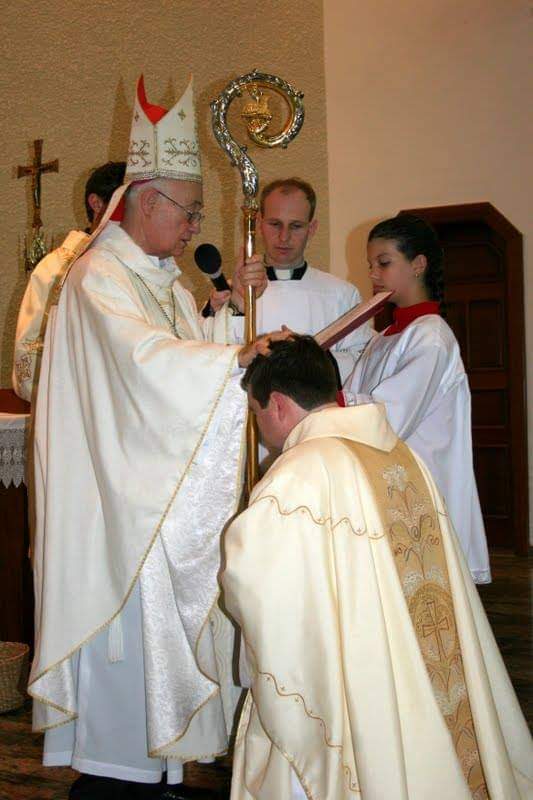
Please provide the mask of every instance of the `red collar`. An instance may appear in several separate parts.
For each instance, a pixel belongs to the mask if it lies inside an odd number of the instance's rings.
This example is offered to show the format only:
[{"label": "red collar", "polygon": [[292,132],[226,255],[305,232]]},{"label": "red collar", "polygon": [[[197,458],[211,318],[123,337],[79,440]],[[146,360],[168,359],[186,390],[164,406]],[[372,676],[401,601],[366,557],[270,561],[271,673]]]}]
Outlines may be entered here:
[{"label": "red collar", "polygon": [[402,332],[413,321],[419,317],[431,314],[439,314],[439,303],[435,301],[426,301],[407,307],[395,307],[393,313],[394,323],[388,327],[384,333],[385,337]]}]

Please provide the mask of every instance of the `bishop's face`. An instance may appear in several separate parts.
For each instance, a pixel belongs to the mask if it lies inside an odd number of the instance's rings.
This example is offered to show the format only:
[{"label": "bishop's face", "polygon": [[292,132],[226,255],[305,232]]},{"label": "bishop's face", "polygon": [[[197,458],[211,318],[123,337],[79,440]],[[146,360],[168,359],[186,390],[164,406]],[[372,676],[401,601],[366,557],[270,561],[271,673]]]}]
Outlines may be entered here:
[{"label": "bishop's face", "polygon": [[169,180],[163,184],[163,189],[152,189],[154,193],[150,216],[146,223],[146,230],[151,255],[156,255],[161,258],[171,256],[180,257],[193,236],[199,233],[201,228],[200,213],[203,203],[202,186],[200,182]]},{"label": "bishop's face", "polygon": [[268,265],[280,268],[289,268],[300,265],[304,260],[304,252],[308,242],[316,230],[317,224],[316,219],[309,221],[310,205],[305,193],[298,189],[285,193],[280,189],[276,189],[266,197],[263,212],[260,219],[260,227],[265,249],[265,259]]}]

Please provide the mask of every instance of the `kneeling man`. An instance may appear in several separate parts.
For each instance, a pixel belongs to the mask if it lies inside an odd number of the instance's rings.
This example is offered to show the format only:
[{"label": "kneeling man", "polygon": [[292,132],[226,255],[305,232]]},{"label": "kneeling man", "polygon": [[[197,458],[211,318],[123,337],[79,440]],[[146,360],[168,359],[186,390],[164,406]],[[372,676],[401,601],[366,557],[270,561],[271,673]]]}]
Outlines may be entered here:
[{"label": "kneeling man", "polygon": [[271,356],[256,356],[242,380],[266,443],[284,451],[252,493],[249,506],[230,527],[225,538],[226,566],[222,581],[227,609],[241,625],[250,687],[237,735],[231,800],[311,798],[315,800],[482,800],[533,798],[533,752],[531,738],[440,495],[423,462],[393,432],[379,403],[340,409],[335,402],[335,376],[330,361],[309,336],[272,344]]}]

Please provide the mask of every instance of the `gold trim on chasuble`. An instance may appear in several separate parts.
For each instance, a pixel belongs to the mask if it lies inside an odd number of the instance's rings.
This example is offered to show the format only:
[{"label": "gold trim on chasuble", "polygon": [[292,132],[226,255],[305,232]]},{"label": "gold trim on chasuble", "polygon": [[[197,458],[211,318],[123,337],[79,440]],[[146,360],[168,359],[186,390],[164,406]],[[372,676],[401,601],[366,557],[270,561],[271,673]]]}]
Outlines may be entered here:
[{"label": "gold trim on chasuble", "polygon": [[[36,338],[24,340],[21,345],[26,352],[15,363],[15,372],[20,383],[33,379],[35,384],[39,380],[40,364],[49,314],[52,307],[58,305],[65,274],[77,255],[77,249],[70,250],[60,246],[58,256],[61,261],[60,269],[53,279],[45,305],[39,332]],[[35,357],[35,370],[32,370],[32,357]]]},{"label": "gold trim on chasuble", "polygon": [[372,490],[387,535],[397,571],[421,652],[431,683],[434,695],[451,735],[458,759],[474,800],[488,800],[489,796],[482,768],[465,678],[446,561],[438,517],[429,496],[422,473],[408,447],[401,442],[388,454],[361,443],[346,442],[347,446],[356,456]]},{"label": "gold trim on chasuble", "polygon": [[[325,745],[336,752],[340,761],[340,768],[350,792],[361,794],[361,790],[352,770],[344,760],[344,748],[342,744],[333,742],[326,721],[309,708],[305,698],[300,692],[290,691],[285,686],[280,684],[273,673],[260,669],[257,654],[242,630],[242,637],[249,659],[253,660],[253,670],[260,677],[272,688],[280,698],[292,700],[301,707],[308,718],[319,723]],[[253,501],[252,505],[265,501],[275,506],[280,516],[291,516],[296,513],[308,515],[312,522],[319,527],[330,526],[332,532],[341,524],[349,526],[353,535],[360,536],[365,535],[366,529],[354,528],[349,517],[343,517],[333,525],[330,516],[316,517],[311,509],[306,505],[300,505],[288,510],[282,508],[278,499],[275,495],[264,495]],[[297,776],[307,796],[311,798],[310,790],[304,776],[300,774],[294,762],[294,758],[268,733],[268,728],[261,719],[258,704],[253,697],[253,687],[247,694],[246,704],[252,696],[254,700],[254,707],[262,726],[268,737],[285,758],[289,761]],[[245,718],[246,703],[242,710],[237,732],[236,746],[238,741],[246,737],[251,718]],[[246,786],[248,793],[253,796],[251,790]],[[382,538],[383,535],[372,538]]]}]

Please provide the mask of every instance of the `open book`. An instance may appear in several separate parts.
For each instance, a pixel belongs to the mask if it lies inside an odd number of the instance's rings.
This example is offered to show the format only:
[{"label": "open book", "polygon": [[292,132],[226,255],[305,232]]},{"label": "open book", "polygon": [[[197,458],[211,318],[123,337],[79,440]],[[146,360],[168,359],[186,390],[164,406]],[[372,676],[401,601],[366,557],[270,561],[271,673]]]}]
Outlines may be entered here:
[{"label": "open book", "polygon": [[314,337],[317,342],[323,349],[327,349],[331,347],[365,322],[379,313],[393,293],[390,291],[384,291],[376,294],[369,300],[362,303],[348,311],[329,325],[317,333]]}]

